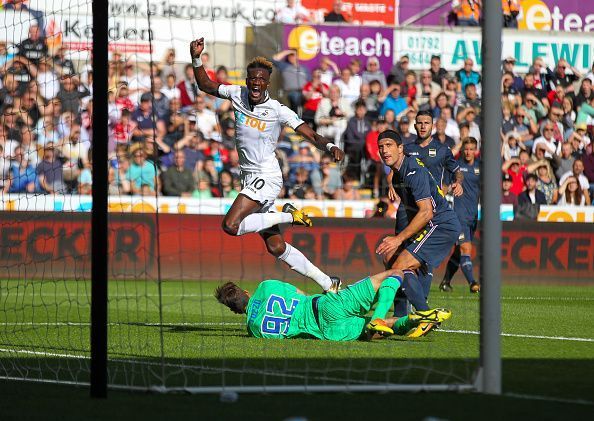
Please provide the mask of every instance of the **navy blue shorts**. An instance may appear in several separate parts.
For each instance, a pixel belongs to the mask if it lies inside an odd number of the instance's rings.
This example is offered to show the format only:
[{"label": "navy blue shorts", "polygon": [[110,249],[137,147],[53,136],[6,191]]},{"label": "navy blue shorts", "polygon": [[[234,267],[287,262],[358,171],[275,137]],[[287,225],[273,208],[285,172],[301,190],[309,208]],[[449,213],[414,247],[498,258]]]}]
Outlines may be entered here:
[{"label": "navy blue shorts", "polygon": [[457,244],[461,244],[469,242],[472,242],[477,226],[477,221],[460,221],[461,227],[461,231],[458,238]]},{"label": "navy blue shorts", "polygon": [[435,224],[431,222],[421,231],[411,238],[405,247],[422,265],[425,264],[431,267],[438,267],[441,262],[448,256],[452,248],[456,243],[461,231],[460,224],[457,219],[453,219],[445,223]]}]

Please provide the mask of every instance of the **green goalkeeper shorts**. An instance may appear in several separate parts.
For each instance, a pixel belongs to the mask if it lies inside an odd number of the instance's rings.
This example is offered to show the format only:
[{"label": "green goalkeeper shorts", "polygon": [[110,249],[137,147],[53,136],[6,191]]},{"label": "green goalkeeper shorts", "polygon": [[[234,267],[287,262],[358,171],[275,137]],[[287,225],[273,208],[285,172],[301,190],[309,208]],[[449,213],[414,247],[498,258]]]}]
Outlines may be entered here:
[{"label": "green goalkeeper shorts", "polygon": [[326,294],[320,298],[318,304],[320,328],[324,339],[336,341],[348,341],[357,340],[361,335],[369,319],[366,315],[372,307],[376,294],[371,281],[368,277],[342,290],[335,294],[331,293]]}]

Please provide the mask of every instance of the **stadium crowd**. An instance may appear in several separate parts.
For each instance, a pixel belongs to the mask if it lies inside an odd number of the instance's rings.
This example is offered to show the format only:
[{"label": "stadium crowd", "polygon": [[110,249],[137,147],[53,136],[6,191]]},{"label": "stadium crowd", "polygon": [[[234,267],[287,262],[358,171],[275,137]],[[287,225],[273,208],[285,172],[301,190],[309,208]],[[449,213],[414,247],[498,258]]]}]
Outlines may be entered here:
[{"label": "stadium crowd", "polygon": [[[281,195],[286,198],[353,200],[385,196],[387,188],[376,145],[378,134],[390,127],[400,132],[407,143],[415,140],[414,120],[418,110],[431,110],[434,116],[434,136],[459,156],[461,140],[469,136],[481,141],[480,123],[482,78],[470,57],[456,73],[443,69],[439,55],[431,57],[430,65],[419,73],[409,69],[409,57],[402,56],[387,73],[382,72],[375,56],[364,62],[354,59],[342,69],[326,56],[313,72],[299,64],[295,50],[280,51],[273,60],[286,103],[314,128],[343,148],[347,155],[346,165],[336,166],[329,157],[302,141],[292,130],[284,129],[276,153],[286,182]],[[149,65],[114,51],[110,58],[109,123],[109,193],[198,197],[236,197],[239,191],[239,158],[234,146],[234,116],[229,103],[198,91],[190,63],[170,49],[160,62]],[[0,92],[0,171],[2,192],[91,193],[93,66],[75,66],[63,48],[50,53],[38,26],[32,25],[26,39],[14,48],[0,42],[1,87]],[[503,113],[501,141],[503,201],[519,206],[539,204],[590,205],[594,188],[594,156],[591,139],[594,134],[594,69],[583,75],[563,59],[551,64],[539,56],[525,75],[517,74],[513,56],[502,61],[501,98]],[[206,52],[201,57],[210,78],[225,84],[230,82],[226,67],[212,65]]]}]

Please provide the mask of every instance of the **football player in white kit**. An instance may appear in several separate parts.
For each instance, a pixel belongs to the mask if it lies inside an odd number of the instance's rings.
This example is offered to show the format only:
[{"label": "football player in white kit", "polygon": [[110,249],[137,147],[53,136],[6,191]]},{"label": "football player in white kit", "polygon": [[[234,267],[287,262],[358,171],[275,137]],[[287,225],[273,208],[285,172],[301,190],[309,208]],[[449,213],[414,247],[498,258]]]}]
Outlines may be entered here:
[{"label": "football player in white kit", "polygon": [[301,252],[284,241],[278,225],[282,223],[311,226],[312,222],[306,214],[289,204],[285,205],[280,213],[270,211],[283,185],[282,173],[275,155],[276,146],[283,125],[289,126],[321,150],[329,151],[335,160],[340,162],[344,157],[344,152],[334,144],[314,131],[289,108],[269,97],[267,90],[273,65],[264,57],[256,57],[247,66],[246,87],[235,85],[225,85],[212,81],[208,76],[199,57],[204,49],[204,38],[190,42],[190,49],[196,81],[200,90],[217,97],[231,100],[235,115],[236,145],[240,161],[242,189],[222,221],[222,228],[227,234],[237,236],[249,233],[258,232],[265,242],[269,253],[288,264],[295,271],[314,280],[326,291],[336,292],[341,284],[339,279],[328,276],[307,259]]}]

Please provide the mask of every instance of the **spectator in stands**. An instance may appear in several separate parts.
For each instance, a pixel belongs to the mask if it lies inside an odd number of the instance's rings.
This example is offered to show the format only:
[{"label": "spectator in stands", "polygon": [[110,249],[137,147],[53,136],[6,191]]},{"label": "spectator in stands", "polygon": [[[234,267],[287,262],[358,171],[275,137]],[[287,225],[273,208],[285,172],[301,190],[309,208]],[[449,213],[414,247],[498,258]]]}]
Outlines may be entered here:
[{"label": "spectator in stands", "polygon": [[90,148],[90,142],[81,142],[81,127],[76,123],[72,128],[68,137],[62,140],[59,145],[60,155],[63,163],[62,168],[63,179],[69,193],[77,191],[77,183],[81,168],[90,167],[88,159],[88,152]]},{"label": "spectator in stands", "polygon": [[82,169],[80,173],[77,181],[78,189],[78,194],[88,195],[92,195],[92,172],[91,168],[92,162],[92,149],[88,149],[87,159],[89,163],[89,166]]},{"label": "spectator in stands", "polygon": [[59,93],[55,96],[61,101],[63,113],[69,111],[77,115],[80,109],[81,103],[81,98],[89,94],[78,91],[76,83],[74,76],[66,75],[62,79],[61,87]]},{"label": "spectator in stands", "polygon": [[187,118],[191,121],[193,116],[197,129],[203,134],[205,138],[210,139],[215,132],[220,134],[217,118],[215,113],[206,107],[206,103],[204,97],[199,95],[196,98],[194,105],[194,113]]},{"label": "spectator in stands", "polygon": [[[33,165],[32,166],[24,155],[23,150],[20,146],[16,148],[10,170],[11,174],[10,178],[11,182],[9,192],[12,193],[34,193],[36,189],[37,177],[36,171]],[[7,164],[5,159],[0,160],[0,164]]]},{"label": "spectator in stands", "polygon": [[176,78],[174,74],[170,74],[164,77],[166,82],[165,85],[166,86],[161,89],[161,93],[167,97],[170,101],[174,99],[181,99],[181,93],[179,89],[176,85]]},{"label": "spectator in stands", "polygon": [[574,92],[573,83],[580,79],[582,75],[575,67],[570,65],[564,58],[560,58],[557,62],[554,72],[550,68],[546,68],[548,80],[553,84],[548,88],[551,90],[558,86],[562,86],[565,90],[565,92]]},{"label": "spectator in stands", "polygon": [[379,61],[377,57],[373,56],[368,59],[367,63],[366,68],[362,75],[362,84],[370,84],[373,80],[378,80],[383,90],[387,87],[386,78],[384,72],[381,70]]},{"label": "spectator in stands", "polygon": [[563,99],[562,106],[563,115],[561,121],[564,130],[565,136],[574,129],[574,123],[577,117],[577,113],[574,110],[572,98],[567,96]]},{"label": "spectator in stands", "polygon": [[590,198],[594,198],[594,145],[591,143],[585,147],[584,153],[581,158],[584,166],[584,170],[583,174],[585,175],[589,182],[589,192]]},{"label": "spectator in stands", "polygon": [[189,126],[189,122],[186,116],[181,111],[181,101],[177,98],[172,98],[169,103],[169,108],[166,119],[164,120],[166,127],[166,132],[164,140],[169,146],[173,146],[178,141],[188,134]]},{"label": "spectator in stands", "polygon": [[336,63],[326,56],[323,56],[320,61],[320,67],[322,74],[321,81],[331,87],[334,79],[341,73]]},{"label": "spectator in stands", "polygon": [[342,187],[338,188],[335,192],[333,196],[334,200],[359,200],[360,196],[359,191],[356,185],[358,184],[355,177],[347,172],[343,176],[343,180]]},{"label": "spectator in stands", "polygon": [[9,73],[4,76],[3,85],[4,85],[0,90],[0,104],[3,110],[5,111],[7,107],[14,104],[15,99],[23,95],[25,91],[25,85],[20,85],[15,75]]},{"label": "spectator in stands", "polygon": [[502,0],[502,8],[504,20],[504,27],[511,28],[518,28],[518,24],[517,17],[520,11],[520,7],[519,0]]},{"label": "spectator in stands", "polygon": [[545,195],[541,191],[536,188],[538,177],[534,174],[528,174],[526,177],[526,190],[519,194],[518,199],[518,206],[514,209],[515,219],[526,219],[537,220],[541,205],[546,205],[547,203]]},{"label": "spectator in stands", "polygon": [[502,193],[501,204],[509,204],[517,206],[518,202],[518,198],[516,194],[511,191],[512,183],[512,176],[505,172],[502,176]]},{"label": "spectator in stands", "polygon": [[[512,56],[508,56],[503,60],[502,65],[502,69],[504,74],[511,74],[513,81],[512,86],[517,93],[521,93],[523,86],[523,78],[515,72],[515,67],[516,59]],[[505,1],[507,0],[502,0]]]},{"label": "spectator in stands", "polygon": [[478,90],[478,88],[482,81],[480,73],[473,70],[474,63],[471,58],[466,58],[464,61],[464,66],[459,70],[455,74],[458,81],[457,92],[465,92],[466,85],[473,83]]},{"label": "spectator in stands", "polygon": [[587,78],[591,80],[592,84],[594,84],[594,60],[591,67],[591,69],[585,76],[585,78]]},{"label": "spectator in stands", "polygon": [[458,102],[458,79],[454,76],[450,76],[446,81],[446,86],[444,92],[448,98],[448,103],[451,107],[455,107]]},{"label": "spectator in stands", "polygon": [[40,27],[34,24],[29,27],[28,33],[28,37],[19,44],[17,46],[19,56],[25,57],[29,61],[36,66],[38,65],[40,59],[47,56],[48,52],[48,48],[44,41]]},{"label": "spectator in stands", "polygon": [[[379,104],[377,98],[379,97],[375,94],[372,95],[370,85],[363,83],[360,88],[360,93],[359,97],[356,102],[361,101],[365,103],[367,110],[367,117],[371,120],[376,119],[379,114]],[[380,82],[374,81],[375,84]]]},{"label": "spectator in stands", "polygon": [[520,106],[522,102],[521,95],[514,86],[514,81],[513,74],[509,72],[505,72],[502,77],[501,84],[501,90],[502,100],[510,104],[514,109]]},{"label": "spectator in stands", "polygon": [[361,81],[361,77],[355,77],[352,72],[351,67],[346,67],[341,70],[341,74],[340,78],[335,80],[334,84],[339,87],[340,91],[341,97],[347,100],[351,104],[359,97]]},{"label": "spectator in stands", "polygon": [[130,162],[128,158],[128,153],[126,145],[119,145],[116,150],[117,160],[115,161],[115,165],[111,165],[109,169],[108,178],[109,185],[108,186],[108,191],[110,195],[127,195],[131,193],[131,189],[130,180],[127,179],[127,173],[130,166]]},{"label": "spectator in stands", "polygon": [[529,121],[535,123],[541,119],[546,116],[547,112],[545,108],[539,99],[535,95],[531,93],[527,93],[525,96],[522,107]]},{"label": "spectator in stands", "polygon": [[519,133],[512,131],[504,136],[502,147],[502,156],[503,160],[508,160],[515,157],[519,157],[519,155],[522,150],[526,150],[526,146],[524,144],[521,140]]},{"label": "spectator in stands", "polygon": [[187,197],[191,196],[195,186],[193,175],[191,171],[185,167],[185,154],[183,150],[178,150],[174,152],[174,165],[170,167],[161,175],[162,179],[162,185],[163,195],[168,196],[176,196]]},{"label": "spectator in stands", "polygon": [[407,109],[407,105],[406,101],[400,94],[401,90],[401,86],[393,82],[385,91],[384,90],[378,99],[378,103],[382,104],[380,110],[380,115],[385,115],[388,110],[392,110],[396,116]]},{"label": "spectator in stands", "polygon": [[441,110],[440,118],[446,121],[446,126],[445,133],[449,136],[457,143],[461,140],[460,131],[458,123],[453,119],[452,115],[453,111],[452,112],[452,107],[448,105]]},{"label": "spectator in stands", "polygon": [[364,101],[357,101],[355,105],[355,115],[348,120],[347,126],[343,136],[344,138],[344,150],[348,158],[348,163],[347,170],[351,173],[359,180],[361,176],[361,168],[362,160],[364,156],[365,140],[371,128],[370,124],[366,117],[367,108]]},{"label": "spectator in stands", "polygon": [[405,81],[405,76],[409,69],[409,59],[408,55],[403,55],[398,62],[394,64],[394,65],[390,71],[387,80],[387,85],[395,84],[399,84],[399,85]]},{"label": "spectator in stands", "polygon": [[420,108],[424,108],[425,105],[431,108],[429,109],[434,109],[436,106],[436,101],[437,97],[442,91],[442,86],[436,83],[432,80],[432,76],[431,71],[427,70],[422,71],[420,81],[416,85],[416,100]]},{"label": "spectator in stands", "polygon": [[561,185],[559,192],[559,199],[558,204],[565,206],[585,206],[591,204],[589,197],[584,195],[583,191],[580,187],[578,180],[573,176],[568,176]]},{"label": "spectator in stands", "polygon": [[346,127],[348,119],[353,115],[353,111],[351,105],[348,100],[340,97],[340,89],[336,84],[329,87],[329,96],[321,100],[315,115],[315,121],[318,128],[318,133],[323,136],[333,139],[333,142],[341,148],[342,140],[342,135]]},{"label": "spectator in stands", "polygon": [[395,114],[393,110],[389,109],[390,110],[387,110],[384,116],[380,115],[379,115],[378,119],[384,119],[388,129],[395,130],[396,130],[398,123]]},{"label": "spectator in stands", "polygon": [[308,173],[318,168],[318,161],[312,152],[312,148],[308,142],[300,142],[299,145],[298,153],[294,154],[288,159],[290,168],[289,181],[291,184],[295,183],[296,179],[297,170],[301,168],[307,169]]},{"label": "spectator in stands", "polygon": [[53,142],[45,145],[42,159],[37,166],[36,171],[41,191],[48,194],[63,194],[67,192],[63,181],[62,162],[57,159]]},{"label": "spectator in stands", "polygon": [[209,180],[209,184],[210,186],[211,192],[218,186],[219,180],[219,173],[216,168],[214,162],[213,158],[207,155],[203,163],[203,167],[201,171],[205,173]]},{"label": "spectator in stands", "polygon": [[409,70],[405,76],[405,81],[401,85],[401,94],[406,100],[408,106],[418,110],[418,105],[416,101],[417,91],[417,77],[415,71]]},{"label": "spectator in stands", "polygon": [[227,170],[221,170],[219,177],[219,184],[218,188],[219,196],[225,198],[230,198],[234,199],[240,194],[234,187],[234,182],[232,174]]},{"label": "spectator in stands", "polygon": [[124,65],[124,74],[119,80],[126,82],[128,86],[130,98],[135,105],[138,104],[142,95],[149,92],[151,85],[151,78],[145,63],[139,62],[135,67],[130,61]]},{"label": "spectator in stands", "polygon": [[147,162],[146,155],[143,143],[139,142],[130,147],[131,162],[126,174],[126,178],[130,183],[131,193],[137,195],[142,194],[142,186],[148,186],[151,191],[155,191],[157,179],[157,172],[155,166],[151,163]]},{"label": "spectator in stands", "polygon": [[284,50],[272,56],[272,62],[274,66],[278,68],[281,74],[282,82],[282,87],[288,99],[290,108],[297,113],[301,114],[301,107],[303,103],[303,95],[302,90],[305,85],[311,78],[309,70],[298,62],[297,58],[297,54],[295,50]]},{"label": "spectator in stands", "polygon": [[452,10],[456,17],[456,26],[480,26],[481,8],[481,0],[452,0]]},{"label": "spectator in stands", "polygon": [[280,8],[275,11],[274,21],[285,24],[292,24],[307,23],[311,21],[308,9],[297,3],[296,0],[287,0],[286,5]]},{"label": "spectator in stands", "polygon": [[196,188],[192,193],[192,197],[200,199],[211,198],[213,197],[210,184],[210,179],[207,174],[203,171],[198,171],[196,177]]},{"label": "spectator in stands", "polygon": [[176,52],[174,48],[170,48],[166,50],[163,59],[160,64],[160,68],[161,76],[166,79],[170,76],[173,76],[173,79],[176,80],[182,75],[177,68],[175,61],[176,57]]},{"label": "spectator in stands", "polygon": [[182,108],[191,107],[193,104],[198,94],[197,87],[194,76],[193,68],[192,64],[187,64],[184,69],[184,79],[179,82],[177,86],[180,92],[180,96]]},{"label": "spectator in stands", "polygon": [[582,124],[588,124],[588,122],[592,122],[594,117],[594,96],[589,103],[584,102],[579,109],[577,115],[575,122],[576,126]]},{"label": "spectator in stands", "polygon": [[415,142],[417,138],[417,135],[410,132],[410,121],[408,115],[403,115],[400,119],[398,123],[398,130],[397,130],[400,134],[404,145]]},{"label": "spectator in stands", "polygon": [[321,69],[315,69],[312,73],[312,80],[306,83],[302,91],[305,102],[303,108],[302,120],[315,127],[315,115],[318,108],[319,104],[323,97],[327,97],[329,93],[329,86],[322,82],[322,73]]},{"label": "spectator in stands", "polygon": [[512,158],[508,160],[503,162],[502,167],[502,171],[507,174],[511,176],[512,180],[512,185],[510,189],[511,192],[519,196],[519,194],[523,191],[524,187],[524,175],[526,172],[526,165],[522,163],[522,159],[529,159],[529,154],[525,151],[520,152],[520,158]]},{"label": "spectator in stands", "polygon": [[561,145],[561,150],[560,154],[555,154],[554,157],[555,174],[557,179],[561,179],[564,174],[572,171],[573,164],[575,159],[572,155],[573,150],[570,142],[566,142]]},{"label": "spectator in stands", "polygon": [[433,82],[437,84],[441,89],[445,89],[447,78],[449,74],[441,65],[441,57],[438,55],[432,55],[430,61],[430,68],[429,70],[431,74],[431,78]]},{"label": "spectator in stands", "polygon": [[324,16],[324,22],[331,22],[342,23],[349,22],[350,18],[345,15],[342,10],[342,0],[334,0],[332,10]]},{"label": "spectator in stands", "polygon": [[11,166],[11,162],[10,157],[5,155],[4,148],[0,142],[0,193],[8,193],[11,188],[12,177]]},{"label": "spectator in stands", "polygon": [[576,111],[580,108],[582,104],[590,102],[594,97],[594,91],[592,88],[592,84],[593,84],[592,80],[586,77],[581,82],[579,91],[577,95],[573,96],[573,102],[574,110]]},{"label": "spectator in stands", "polygon": [[536,188],[544,194],[548,205],[557,203],[558,197],[558,186],[556,181],[549,161],[545,159],[541,159],[535,163],[536,168],[535,173],[538,179],[537,178]]},{"label": "spectator in stands", "polygon": [[295,176],[295,181],[289,190],[289,197],[292,199],[305,199],[307,191],[313,187],[310,181],[310,172],[307,168],[303,167],[299,167],[296,171]]},{"label": "spectator in stands", "polygon": [[152,137],[155,132],[160,139],[165,135],[166,131],[165,122],[161,119],[153,119],[151,96],[148,92],[141,96],[139,107],[132,113],[132,120],[135,122],[136,126],[133,133],[134,139],[141,141],[148,137]]},{"label": "spectator in stands", "polygon": [[[433,138],[445,146],[449,147],[451,150],[456,144],[454,139],[446,134],[447,121],[442,118],[438,118],[435,125],[436,129],[435,134],[434,132]],[[402,125],[402,119],[401,122]]]},{"label": "spectator in stands", "polygon": [[41,96],[47,101],[53,98],[57,95],[60,90],[60,83],[58,74],[54,70],[48,58],[44,57],[45,58],[40,59],[36,79],[39,84]]},{"label": "spectator in stands", "polygon": [[335,192],[341,185],[341,179],[340,172],[330,156],[326,154],[321,158],[319,170],[314,170],[310,173],[310,177],[315,194],[317,199],[321,200],[331,198]]},{"label": "spectator in stands", "polygon": [[435,101],[435,105],[433,109],[433,117],[438,119],[441,115],[443,107],[444,108],[449,106],[448,102],[448,98],[446,94],[442,91],[436,96]]},{"label": "spectator in stands", "polygon": [[542,123],[541,126],[543,126],[548,122],[552,123],[553,127],[553,137],[558,145],[564,141],[564,127],[561,121],[563,120],[564,114],[561,104],[558,102],[553,102],[548,112],[547,117]]},{"label": "spectator in stands", "polygon": [[572,168],[572,172],[567,172],[563,174],[559,180],[559,184],[563,185],[567,178],[573,176],[578,180],[580,187],[586,197],[588,204],[590,203],[589,188],[590,190],[590,183],[588,179],[584,173],[584,162],[580,159],[575,159]]},{"label": "spectator in stands", "polygon": [[548,106],[548,101],[546,98],[546,94],[544,90],[535,86],[535,78],[533,74],[528,73],[524,76],[522,89],[521,90],[522,97],[525,99],[528,97],[528,94],[532,94],[538,99],[547,101]]},{"label": "spectator in stands", "polygon": [[175,144],[175,149],[184,151],[185,159],[185,165],[193,174],[199,166],[201,167],[205,159],[205,156],[203,152],[200,148],[200,143],[203,138],[202,133],[193,131],[195,132],[190,132],[181,140]]},{"label": "spectator in stands", "polygon": [[542,128],[541,136],[535,140],[532,149],[533,155],[536,151],[536,149],[539,145],[543,145],[545,149],[545,157],[549,159],[553,159],[553,157],[557,152],[558,144],[553,135],[555,129],[554,123],[550,121],[546,121]]},{"label": "spectator in stands", "polygon": [[160,91],[163,87],[163,83],[160,77],[157,76],[153,78],[153,83],[149,94],[151,97],[151,101],[154,108],[156,114],[159,119],[165,119],[168,117],[169,109],[169,99]]},{"label": "spectator in stands", "polygon": [[378,116],[377,120],[372,121],[371,131],[368,134],[366,140],[365,151],[366,159],[373,164],[368,166],[368,175],[372,177],[373,194],[376,198],[380,196],[380,187],[385,179],[384,175],[384,165],[380,158],[377,142],[380,133],[381,133],[388,129],[388,125],[384,117]]}]

